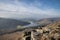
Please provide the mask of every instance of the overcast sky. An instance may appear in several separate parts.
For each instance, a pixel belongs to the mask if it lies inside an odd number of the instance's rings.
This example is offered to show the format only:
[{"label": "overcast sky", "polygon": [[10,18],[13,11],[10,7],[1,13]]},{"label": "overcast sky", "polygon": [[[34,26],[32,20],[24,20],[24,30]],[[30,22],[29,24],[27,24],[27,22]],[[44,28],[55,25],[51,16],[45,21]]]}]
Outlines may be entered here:
[{"label": "overcast sky", "polygon": [[9,18],[19,18],[17,19],[26,18],[41,18],[54,17],[60,17],[60,0],[0,0],[0,17]]}]

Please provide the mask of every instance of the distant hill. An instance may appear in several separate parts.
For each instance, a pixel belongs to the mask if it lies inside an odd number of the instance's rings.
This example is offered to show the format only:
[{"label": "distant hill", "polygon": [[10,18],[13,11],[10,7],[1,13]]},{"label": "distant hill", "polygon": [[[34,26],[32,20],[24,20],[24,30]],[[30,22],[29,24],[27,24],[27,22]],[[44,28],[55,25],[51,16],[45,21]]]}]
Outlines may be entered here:
[{"label": "distant hill", "polygon": [[46,18],[44,19],[38,20],[38,23],[42,25],[42,24],[46,25],[44,24],[48,24],[58,21],[60,21],[60,18]]},{"label": "distant hill", "polygon": [[20,25],[22,26],[30,24],[29,22],[18,20],[5,18],[0,18],[0,32],[3,31],[15,30],[19,24]]}]

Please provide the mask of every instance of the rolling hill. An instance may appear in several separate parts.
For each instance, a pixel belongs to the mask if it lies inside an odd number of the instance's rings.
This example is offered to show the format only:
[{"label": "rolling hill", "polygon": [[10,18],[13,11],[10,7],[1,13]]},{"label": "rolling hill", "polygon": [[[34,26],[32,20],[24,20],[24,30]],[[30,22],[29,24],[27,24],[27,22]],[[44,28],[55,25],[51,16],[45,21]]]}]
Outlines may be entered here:
[{"label": "rolling hill", "polygon": [[60,21],[60,18],[43,18],[45,19],[38,20],[38,22],[37,23],[41,25],[45,25],[58,21]]}]

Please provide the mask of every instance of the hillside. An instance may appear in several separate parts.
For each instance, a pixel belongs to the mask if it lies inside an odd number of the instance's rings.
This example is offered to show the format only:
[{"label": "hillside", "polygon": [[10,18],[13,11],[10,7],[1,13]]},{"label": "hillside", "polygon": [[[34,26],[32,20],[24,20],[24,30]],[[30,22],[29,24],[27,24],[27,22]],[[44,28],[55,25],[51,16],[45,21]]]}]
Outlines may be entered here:
[{"label": "hillside", "polygon": [[60,21],[53,23],[46,26],[42,28],[42,35],[43,33],[42,37],[40,34],[39,38],[40,36],[40,40],[60,40]]},{"label": "hillside", "polygon": [[28,32],[28,33],[33,31],[33,34],[30,34],[34,36],[31,36],[34,38],[32,39],[43,40],[60,40],[60,21],[56,22],[50,24],[46,26],[41,28],[33,29],[29,28],[31,29],[26,29],[22,31],[18,32],[10,33],[11,34],[0,35],[0,40],[23,40],[21,39],[25,37],[25,36],[29,36],[29,33],[28,35],[24,35],[26,34],[23,32]]},{"label": "hillside", "polygon": [[[22,40],[26,39],[27,40],[26,38],[31,36],[29,36],[31,31],[31,35],[32,39],[41,40],[60,40],[60,18],[56,18],[52,19],[54,18],[50,18],[48,19],[41,20],[39,21],[45,23],[49,22],[46,26],[42,27],[38,26],[39,27],[33,27],[25,28],[25,29],[20,31],[20,30],[13,31],[11,32],[7,32],[6,34],[0,35],[0,40]],[[44,20],[45,20],[45,21],[44,22]],[[32,34],[32,32],[33,32],[33,33]],[[25,34],[26,33],[28,34]],[[33,35],[33,36],[32,37],[32,35]],[[30,39],[31,39],[31,38],[30,37]]]},{"label": "hillside", "polygon": [[57,21],[60,21],[60,18],[43,18],[45,19],[38,20],[38,24],[42,25],[46,25]]}]

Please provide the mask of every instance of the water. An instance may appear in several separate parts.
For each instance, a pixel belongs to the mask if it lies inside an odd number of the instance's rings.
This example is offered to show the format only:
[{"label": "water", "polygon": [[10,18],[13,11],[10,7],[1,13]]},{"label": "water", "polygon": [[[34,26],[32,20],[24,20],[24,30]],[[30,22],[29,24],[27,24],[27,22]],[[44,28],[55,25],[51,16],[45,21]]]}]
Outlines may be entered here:
[{"label": "water", "polygon": [[[4,27],[3,29],[0,29],[0,35],[1,33],[10,32],[14,30],[17,30],[17,27],[7,27],[9,28]],[[39,25],[35,22],[31,21],[29,21],[30,24],[23,26],[24,28],[29,27],[35,26]]]},{"label": "water", "polygon": [[38,24],[36,22],[30,21],[29,20],[30,24],[23,26],[26,27],[38,26]]}]

